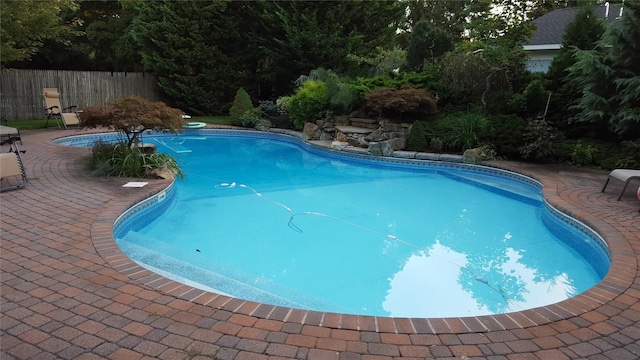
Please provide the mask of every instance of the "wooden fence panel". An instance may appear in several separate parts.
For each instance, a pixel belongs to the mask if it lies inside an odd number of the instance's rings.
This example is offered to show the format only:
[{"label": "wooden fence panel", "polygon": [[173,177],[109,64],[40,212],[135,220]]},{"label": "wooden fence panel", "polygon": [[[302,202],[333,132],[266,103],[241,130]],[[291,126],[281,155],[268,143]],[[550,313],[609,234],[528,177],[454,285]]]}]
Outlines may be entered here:
[{"label": "wooden fence panel", "polygon": [[60,94],[61,103],[64,108],[75,104],[80,109],[87,106],[103,105],[107,102],[123,96],[139,95],[152,101],[160,101],[160,95],[155,86],[155,79],[148,74],[140,73],[107,72],[89,71],[3,69],[0,74],[0,117],[4,120],[39,119],[44,118],[44,109],[43,88],[57,88]]}]

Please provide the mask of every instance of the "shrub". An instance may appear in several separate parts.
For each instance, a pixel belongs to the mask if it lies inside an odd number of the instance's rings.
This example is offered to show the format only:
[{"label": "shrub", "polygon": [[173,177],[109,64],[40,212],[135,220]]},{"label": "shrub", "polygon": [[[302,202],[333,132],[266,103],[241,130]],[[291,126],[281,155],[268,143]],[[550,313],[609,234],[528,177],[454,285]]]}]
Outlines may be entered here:
[{"label": "shrub", "polygon": [[129,146],[138,142],[138,136],[146,130],[165,131],[176,133],[176,129],[181,129],[183,123],[182,112],[178,109],[172,108],[161,102],[151,102],[144,98],[137,96],[130,96],[120,98],[109,103],[105,106],[89,107],[84,108],[80,125],[81,128],[93,128],[104,127],[113,129],[118,131],[125,135]]},{"label": "shrub", "polygon": [[425,89],[417,89],[407,85],[402,85],[399,89],[393,88],[383,88],[371,91],[365,95],[367,107],[374,111],[378,112],[380,116],[401,117],[404,115],[433,115],[438,113],[437,103],[438,99],[437,95],[430,91]]},{"label": "shrub", "polygon": [[444,142],[441,138],[437,137],[433,137],[430,142],[430,149],[437,152],[441,152],[444,148]]},{"label": "shrub", "polygon": [[251,128],[255,127],[256,123],[262,118],[262,112],[260,108],[252,108],[241,115],[238,119],[240,123],[243,127]]},{"label": "shrub", "polygon": [[236,94],[232,105],[230,109],[230,116],[235,120],[239,120],[241,116],[249,110],[253,109],[253,105],[251,99],[249,95],[243,88],[239,88]]},{"label": "shrub", "polygon": [[524,90],[522,94],[524,98],[525,102],[526,110],[529,113],[534,114],[544,112],[549,93],[545,89],[542,80],[536,79],[530,82]]},{"label": "shrub", "polygon": [[510,158],[517,158],[521,156],[519,148],[524,143],[523,136],[525,129],[526,121],[522,118],[516,115],[496,115],[489,118],[488,134],[487,141],[488,142],[494,145],[495,151],[503,157]]},{"label": "shrub", "polygon": [[329,106],[329,100],[327,87],[323,82],[313,81],[306,81],[302,86],[298,88],[292,97],[289,106],[289,116],[297,129],[302,129],[305,122],[317,120],[322,117]]},{"label": "shrub", "polygon": [[523,137],[524,145],[519,148],[522,158],[527,159],[541,160],[550,156],[553,154],[553,140],[556,138],[553,130],[543,118],[538,117],[529,120],[526,125]]},{"label": "shrub", "polygon": [[279,97],[276,101],[276,104],[278,112],[281,115],[285,115],[289,113],[291,98],[290,96],[281,96],[283,97]]},{"label": "shrub", "polygon": [[398,88],[403,85],[407,84],[414,88],[429,89],[435,89],[439,84],[439,78],[440,76],[439,69],[435,67],[429,67],[420,73],[393,73],[388,76],[379,76],[368,78],[358,78],[354,87],[366,93],[379,88]]},{"label": "shrub", "polygon": [[425,127],[421,121],[415,121],[411,127],[407,140],[407,146],[408,150],[421,151],[425,150],[427,146],[426,131]]},{"label": "shrub", "polygon": [[125,177],[144,178],[149,177],[151,171],[158,169],[166,169],[172,172],[181,179],[184,175],[174,158],[170,155],[161,153],[145,154],[136,146],[130,146],[127,140],[122,139],[114,143],[108,143],[101,141],[97,141],[92,148],[92,154],[88,164],[89,170],[96,176],[108,176]]},{"label": "shrub", "polygon": [[578,141],[574,147],[573,151],[571,156],[573,165],[580,166],[592,165],[594,162],[594,155],[597,150],[593,147],[591,145],[583,146],[582,142]]},{"label": "shrub", "polygon": [[260,101],[258,107],[260,111],[262,116],[264,116],[268,118],[272,118],[277,116],[279,115],[279,111],[278,107],[276,103],[272,101],[264,100],[266,101]]},{"label": "shrub", "polygon": [[475,111],[465,111],[451,114],[439,120],[444,142],[450,148],[457,151],[464,150],[476,147],[480,144],[480,140],[486,135],[488,126],[488,119],[483,115]]},{"label": "shrub", "polygon": [[335,86],[334,91],[331,93],[331,97],[329,103],[330,108],[334,113],[339,114],[346,114],[351,112],[358,104],[360,99],[358,95],[357,91],[347,84],[340,83]]}]

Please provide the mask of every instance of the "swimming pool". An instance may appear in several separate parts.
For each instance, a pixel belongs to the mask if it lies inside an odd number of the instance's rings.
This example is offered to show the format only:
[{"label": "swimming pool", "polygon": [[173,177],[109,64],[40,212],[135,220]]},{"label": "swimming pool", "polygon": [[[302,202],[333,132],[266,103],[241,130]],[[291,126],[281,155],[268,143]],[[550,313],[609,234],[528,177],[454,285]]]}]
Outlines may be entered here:
[{"label": "swimming pool", "polygon": [[[539,183],[516,174],[471,165],[392,159],[372,159],[364,155],[339,153],[308,145],[290,137],[263,133],[203,130],[176,136],[166,134],[144,138],[155,143],[159,150],[175,155],[188,177],[119,218],[114,235],[123,252],[142,265],[173,279],[246,299],[283,306],[336,312],[401,317],[433,317],[468,316],[509,312],[554,303],[575,295],[596,284],[606,274],[609,264],[605,243],[583,225],[553,210],[541,197]],[[92,136],[65,141],[67,145],[87,146],[96,138]]]}]

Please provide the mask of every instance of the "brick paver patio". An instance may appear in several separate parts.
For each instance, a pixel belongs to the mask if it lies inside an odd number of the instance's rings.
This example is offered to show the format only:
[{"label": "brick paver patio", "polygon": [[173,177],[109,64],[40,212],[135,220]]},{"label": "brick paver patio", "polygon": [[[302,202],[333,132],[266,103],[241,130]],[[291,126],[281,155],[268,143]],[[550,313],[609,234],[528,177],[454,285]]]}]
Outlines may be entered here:
[{"label": "brick paver patio", "polygon": [[601,283],[575,298],[545,307],[503,315],[463,318],[433,319],[402,319],[334,314],[290,309],[244,301],[202,291],[165,279],[140,267],[121,253],[112,236],[112,223],[128,207],[166,187],[169,183],[163,180],[152,180],[145,188],[121,188],[129,179],[109,179],[90,177],[85,170],[82,159],[91,150],[53,145],[51,139],[78,133],[74,130],[48,130],[22,131],[24,156],[29,182],[28,188],[0,194],[1,281],[0,356],[1,360],[16,359],[307,359],[378,360],[399,358],[408,359],[604,359],[619,360],[640,358],[640,285],[637,262],[640,257],[640,204],[631,185],[621,201],[615,201],[622,185],[615,182],[609,185],[606,193],[599,192],[609,172],[563,166],[500,162],[495,165],[532,176],[544,184],[544,196],[551,204],[595,229],[609,244],[612,256],[611,270]]}]

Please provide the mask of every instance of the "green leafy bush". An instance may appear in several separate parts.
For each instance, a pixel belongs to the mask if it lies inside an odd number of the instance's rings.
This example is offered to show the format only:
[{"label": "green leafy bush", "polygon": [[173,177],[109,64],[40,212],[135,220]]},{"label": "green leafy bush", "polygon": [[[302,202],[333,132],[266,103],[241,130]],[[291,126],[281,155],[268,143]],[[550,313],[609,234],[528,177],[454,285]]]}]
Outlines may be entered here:
[{"label": "green leafy bush", "polygon": [[407,146],[408,150],[421,151],[425,150],[427,146],[426,131],[425,127],[421,121],[415,121],[411,127],[409,134],[407,138]]},{"label": "green leafy bush", "polygon": [[243,127],[251,128],[255,127],[256,123],[263,117],[262,112],[260,108],[252,108],[241,115],[238,119],[240,123]]},{"label": "green leafy bush", "polygon": [[572,164],[578,166],[583,166],[592,165],[594,162],[594,155],[596,152],[598,150],[590,145],[584,146],[579,140],[574,147],[571,157],[572,159]]},{"label": "green leafy bush", "polygon": [[473,148],[479,146],[482,138],[486,136],[488,125],[488,118],[476,111],[464,111],[450,114],[438,120],[444,142],[448,148],[458,151]]},{"label": "green leafy bush", "polygon": [[353,86],[365,93],[366,93],[379,88],[398,88],[403,85],[407,84],[414,88],[427,89],[438,89],[440,73],[438,67],[427,67],[422,73],[392,73],[387,76],[379,76],[368,78],[358,78],[356,82]]},{"label": "green leafy bush", "polygon": [[539,79],[535,79],[530,82],[524,90],[522,94],[524,98],[527,112],[532,114],[544,112],[547,101],[549,93],[545,90],[544,86],[543,81]]},{"label": "green leafy bush", "polygon": [[306,121],[314,121],[323,117],[326,111],[329,107],[329,99],[327,87],[325,83],[317,81],[305,81],[292,97],[289,106],[289,116],[294,125],[297,129],[302,129]]},{"label": "green leafy bush", "polygon": [[276,103],[274,101],[264,100],[265,101],[260,101],[258,107],[261,112],[262,116],[266,117],[267,118],[272,118],[279,115],[278,107]]},{"label": "green leafy bush", "polygon": [[524,119],[516,115],[495,115],[490,117],[489,116],[488,135],[486,141],[494,146],[496,152],[501,156],[507,158],[519,158],[521,154],[519,148],[524,143],[523,136],[525,130],[526,122]]},{"label": "green leafy bush", "polygon": [[242,115],[253,108],[253,104],[249,95],[243,88],[239,88],[236,94],[232,105],[230,109],[230,116],[235,120],[239,120]]},{"label": "green leafy bush", "polygon": [[277,99],[276,102],[277,109],[279,114],[282,115],[288,114],[289,112],[291,101],[291,97],[289,96],[282,96]]},{"label": "green leafy bush", "polygon": [[331,91],[329,105],[332,112],[339,115],[342,114],[347,114],[353,110],[359,105],[360,101],[360,97],[357,91],[349,85],[344,83],[340,83]]},{"label": "green leafy bush", "polygon": [[181,179],[184,175],[173,157],[167,154],[160,153],[148,154],[143,153],[139,147],[129,145],[127,140],[122,139],[115,143],[108,143],[101,141],[97,141],[92,148],[92,154],[89,160],[88,167],[94,176],[110,176],[123,177],[144,178],[149,177],[151,171],[158,169],[166,169],[172,172]]}]

